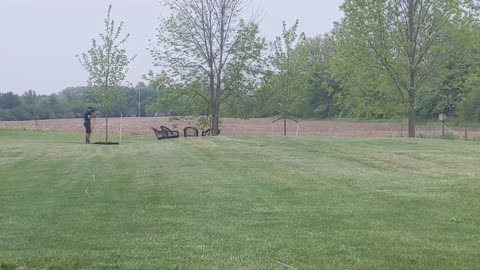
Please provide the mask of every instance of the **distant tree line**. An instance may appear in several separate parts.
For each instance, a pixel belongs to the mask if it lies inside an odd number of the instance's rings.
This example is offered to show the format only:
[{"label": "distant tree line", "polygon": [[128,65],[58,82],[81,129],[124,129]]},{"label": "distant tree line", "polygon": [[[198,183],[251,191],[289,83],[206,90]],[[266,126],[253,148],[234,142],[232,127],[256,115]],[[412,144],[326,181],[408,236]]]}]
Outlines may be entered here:
[{"label": "distant tree line", "polygon": [[[29,90],[20,95],[15,94],[11,92],[0,93],[0,121],[6,121],[38,120],[45,119],[81,118],[89,106],[97,105],[91,97],[92,87],[69,87],[56,94],[44,95],[38,94],[33,90]],[[155,98],[156,92],[152,89],[150,89],[141,84],[136,87],[120,87],[116,90],[121,93],[124,98],[119,102],[114,103],[110,113],[114,116],[136,116],[140,114],[143,116],[153,116],[155,112],[149,113],[146,109],[150,99]]]}]

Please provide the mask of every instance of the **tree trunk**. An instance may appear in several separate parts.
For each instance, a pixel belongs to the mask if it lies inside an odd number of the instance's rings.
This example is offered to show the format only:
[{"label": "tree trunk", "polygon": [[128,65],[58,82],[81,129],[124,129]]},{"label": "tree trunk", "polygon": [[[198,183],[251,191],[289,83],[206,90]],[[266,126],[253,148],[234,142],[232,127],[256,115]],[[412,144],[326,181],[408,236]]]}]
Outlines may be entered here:
[{"label": "tree trunk", "polygon": [[210,70],[209,79],[210,101],[209,108],[210,106],[211,116],[211,132],[212,136],[218,136],[219,132],[219,120],[220,114],[219,112],[220,108],[220,104],[218,96],[218,89],[216,88],[215,79],[214,66],[213,61],[209,61]]},{"label": "tree trunk", "polygon": [[408,109],[408,127],[409,137],[411,138],[415,138],[416,136],[415,132],[416,118],[416,72],[413,64],[413,60],[415,57],[415,50],[412,54],[412,60],[410,66],[410,72],[409,70],[410,76],[409,89],[408,94],[409,98]]},{"label": "tree trunk", "polygon": [[409,97],[408,112],[408,130],[410,138],[415,138],[416,104],[416,93],[417,87],[416,83],[417,73],[416,74],[417,68],[416,64],[417,58],[417,38],[416,31],[418,27],[416,23],[415,13],[416,15],[418,7],[418,2],[414,0],[409,0],[408,3],[408,37],[407,37],[409,48],[408,54],[409,58],[409,86],[408,93]]},{"label": "tree trunk", "polygon": [[220,132],[219,131],[220,110],[220,102],[216,99],[218,98],[214,98],[214,100],[212,100],[211,119],[211,128],[212,136],[218,136]]},{"label": "tree trunk", "polygon": [[411,138],[415,138],[416,136],[415,128],[416,122],[416,110],[415,105],[416,97],[414,92],[410,92],[409,95],[408,117],[408,127],[409,137]]}]

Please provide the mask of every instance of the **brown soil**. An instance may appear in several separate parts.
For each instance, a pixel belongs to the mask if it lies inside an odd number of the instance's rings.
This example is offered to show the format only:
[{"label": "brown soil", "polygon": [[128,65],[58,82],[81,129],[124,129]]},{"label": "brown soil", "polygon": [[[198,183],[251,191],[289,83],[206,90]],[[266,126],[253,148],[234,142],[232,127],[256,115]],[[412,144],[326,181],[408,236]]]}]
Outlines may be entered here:
[{"label": "brown soil", "polygon": [[[398,137],[407,136],[408,134],[406,125],[398,124],[372,123],[357,123],[338,121],[305,120],[300,122],[298,129],[298,136],[305,136],[342,137]],[[174,130],[182,132],[184,127],[189,126],[195,126],[195,120],[173,120],[167,117],[159,117],[137,118],[115,118],[109,119],[109,132],[113,134],[118,134],[121,126],[123,134],[142,135],[153,135],[151,127],[159,128],[162,124]],[[272,119],[265,118],[261,119],[251,119],[247,120],[237,119],[223,119],[221,135],[230,136],[281,136],[283,133],[283,121],[272,124]],[[17,121],[5,122],[7,121],[0,121],[0,129],[18,129],[51,131],[74,132],[84,133],[83,119],[61,119],[59,120]],[[441,136],[441,128],[437,127],[426,127],[418,126],[417,131],[418,136],[437,137]],[[94,132],[102,134],[105,132],[105,119],[98,118],[94,126]],[[287,125],[287,135],[291,136],[295,136],[297,131],[297,123],[288,120]],[[460,128],[456,129],[450,128],[446,131],[452,133],[461,138],[464,136],[464,129]],[[468,136],[472,138],[480,137],[480,130],[470,130]]]}]

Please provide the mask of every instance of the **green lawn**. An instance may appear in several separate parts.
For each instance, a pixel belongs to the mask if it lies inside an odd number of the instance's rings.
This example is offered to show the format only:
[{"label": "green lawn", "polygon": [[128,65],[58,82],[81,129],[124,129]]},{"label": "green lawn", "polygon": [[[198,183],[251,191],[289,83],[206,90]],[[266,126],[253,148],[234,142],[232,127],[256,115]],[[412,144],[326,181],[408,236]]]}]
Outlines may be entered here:
[{"label": "green lawn", "polygon": [[128,137],[122,146],[102,146],[81,144],[81,134],[34,133],[0,130],[0,269],[285,269],[277,260],[298,269],[478,269],[480,265],[480,144],[462,141],[389,139],[269,138],[203,138],[156,141],[152,138]]}]

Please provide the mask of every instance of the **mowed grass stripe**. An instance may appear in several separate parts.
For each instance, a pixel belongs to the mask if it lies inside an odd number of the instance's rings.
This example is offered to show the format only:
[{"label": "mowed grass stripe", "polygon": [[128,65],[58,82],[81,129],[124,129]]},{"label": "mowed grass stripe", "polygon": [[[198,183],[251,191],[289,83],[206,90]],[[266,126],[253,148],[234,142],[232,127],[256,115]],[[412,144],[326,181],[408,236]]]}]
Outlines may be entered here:
[{"label": "mowed grass stripe", "polygon": [[0,131],[0,258],[0,266],[9,269],[171,269],[282,269],[274,260],[280,260],[299,269],[471,269],[480,264],[480,221],[478,216],[480,187],[475,159],[480,154],[479,145],[475,143],[426,140],[377,139],[269,138],[198,138],[167,141],[143,140],[133,137],[127,138],[122,146],[99,146],[76,143],[78,135],[16,133]]}]

